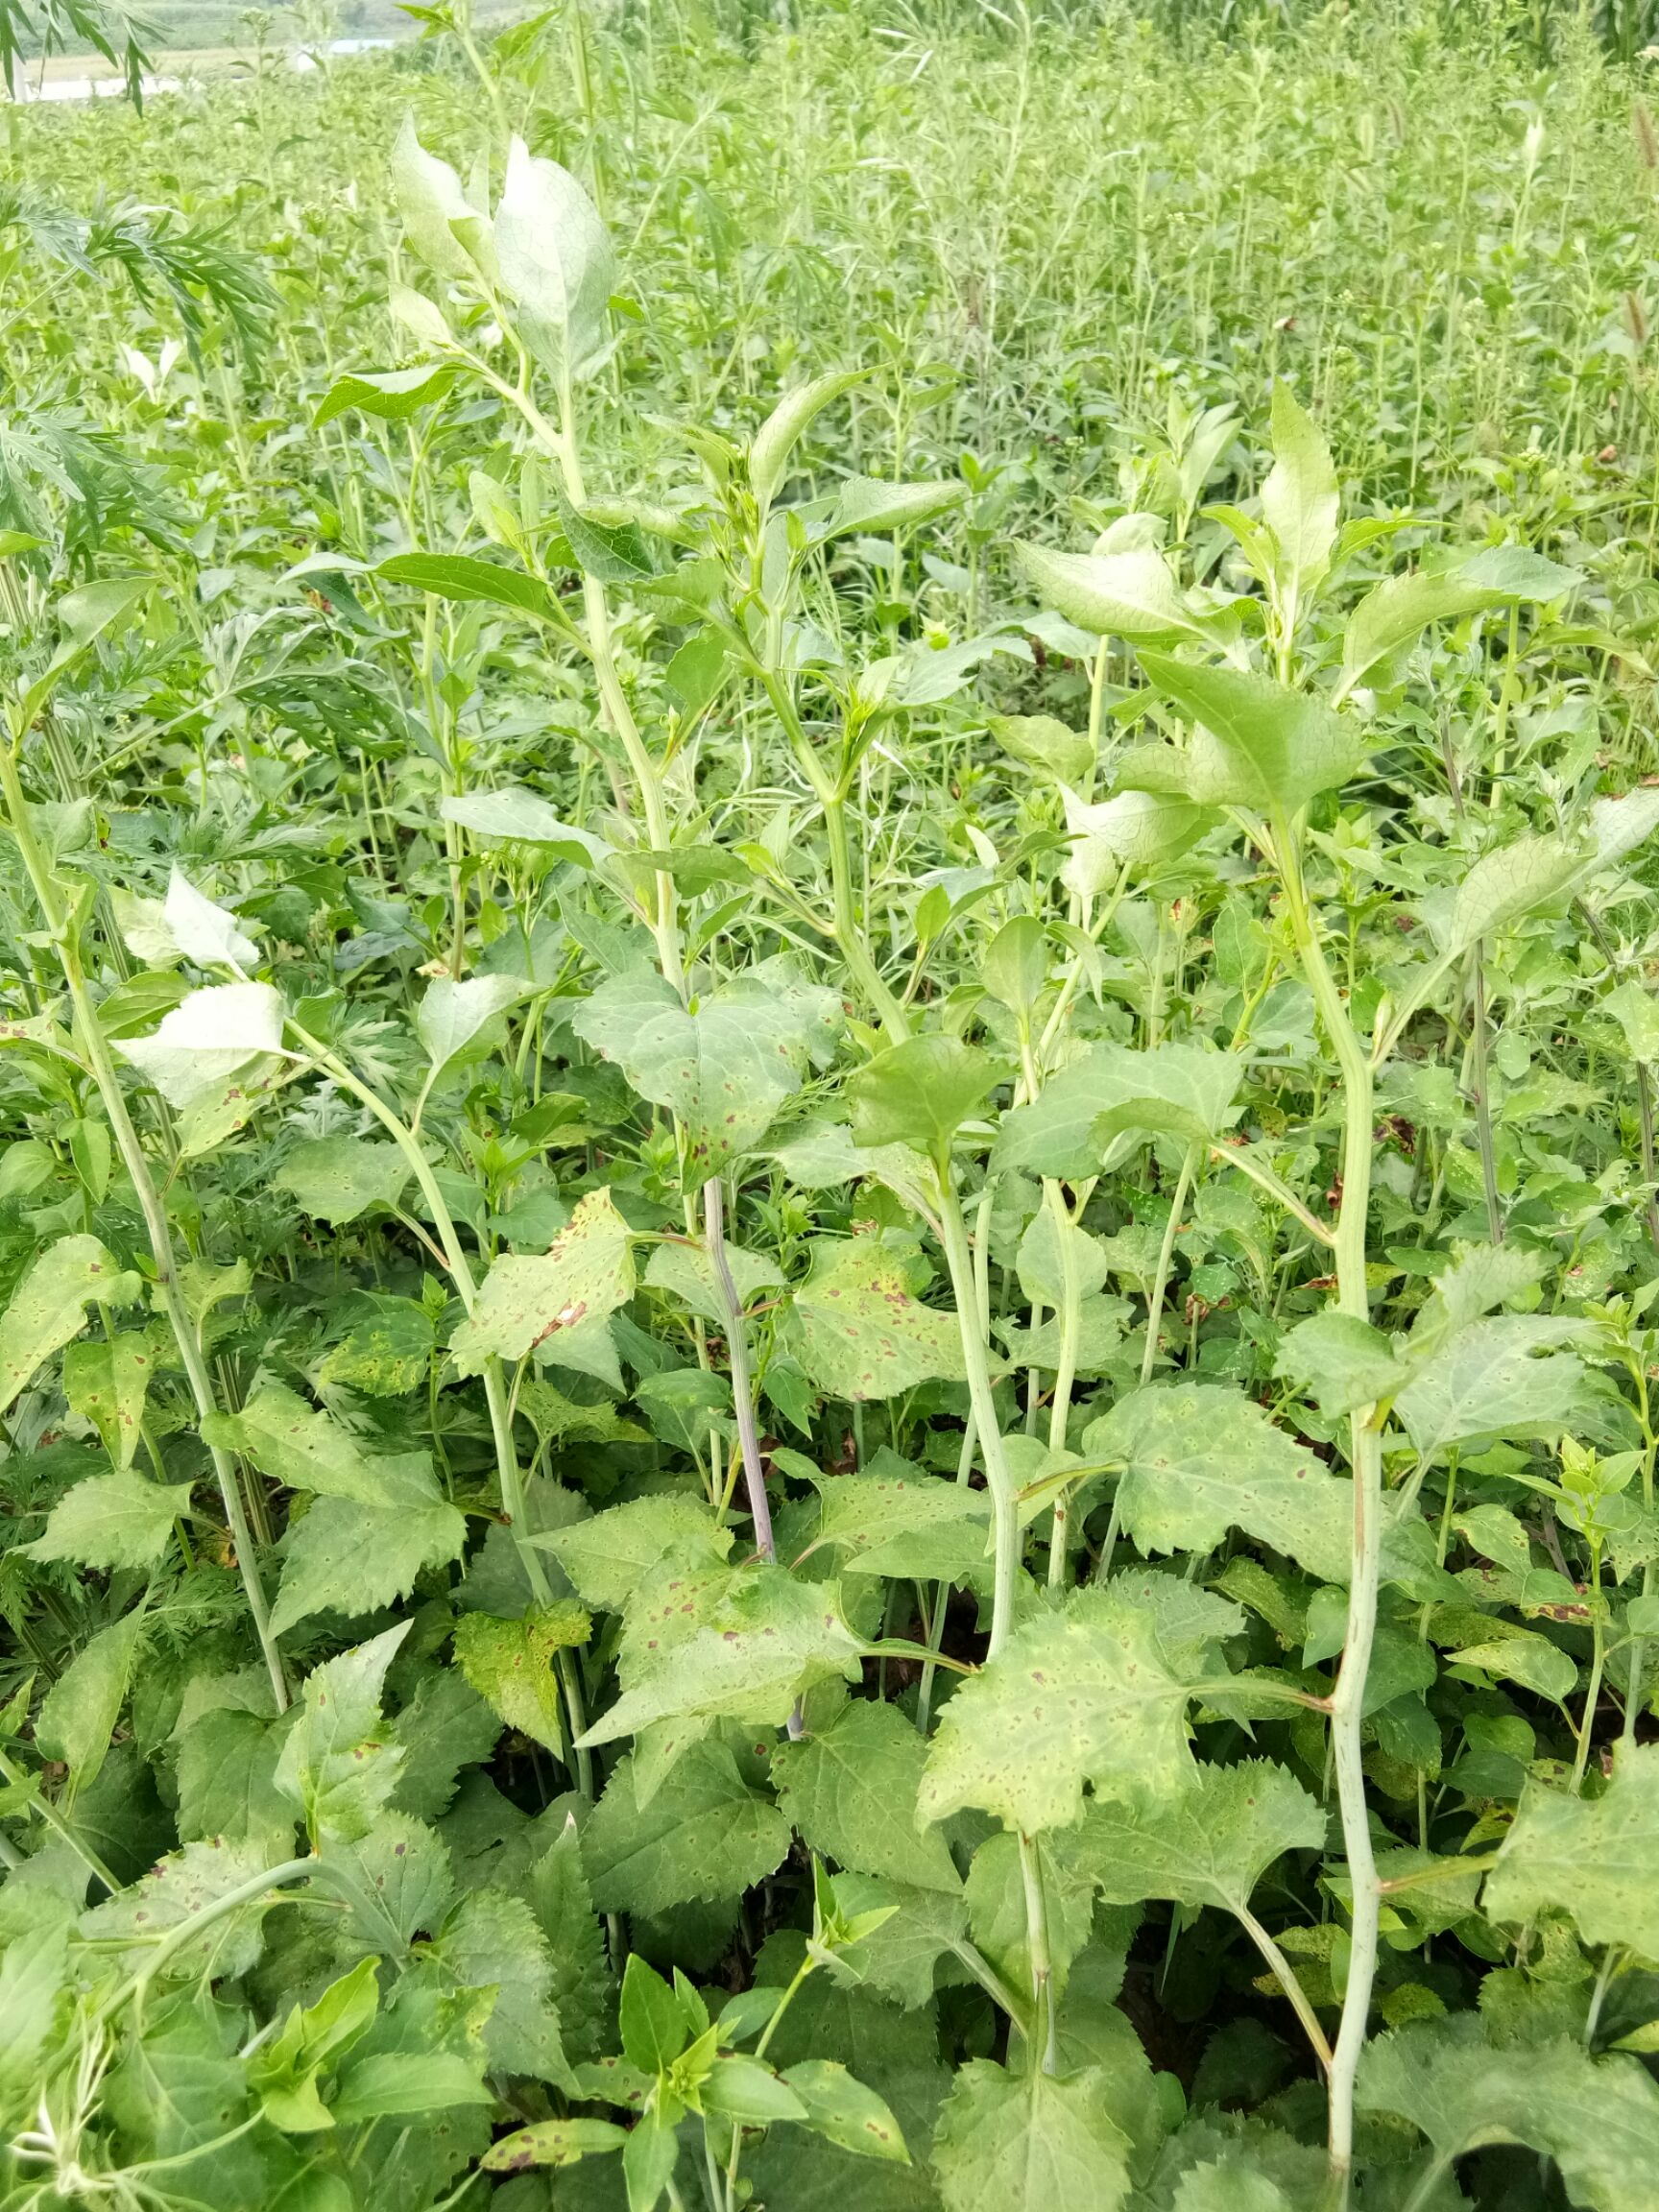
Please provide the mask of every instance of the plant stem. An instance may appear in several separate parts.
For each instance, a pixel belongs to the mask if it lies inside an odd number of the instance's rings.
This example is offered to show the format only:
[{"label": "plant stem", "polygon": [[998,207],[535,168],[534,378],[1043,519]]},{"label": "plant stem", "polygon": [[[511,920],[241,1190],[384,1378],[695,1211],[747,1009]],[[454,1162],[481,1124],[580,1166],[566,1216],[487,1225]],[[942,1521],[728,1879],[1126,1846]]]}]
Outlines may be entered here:
[{"label": "plant stem", "polygon": [[[81,959],[78,928],[35,835],[12,745],[0,742],[0,795],[69,993],[76,1037],[96,1084],[106,1118],[143,1217],[159,1292],[198,1414],[203,1421],[220,1411],[198,1335],[178,1283],[170,1224],[126,1103],[117,1072],[89,995]],[[233,1460],[221,1447],[213,1446],[210,1454],[243,1586],[279,1712],[287,1710],[290,1694],[280,1654],[271,1631],[269,1610]]]},{"label": "plant stem", "polygon": [[1329,2072],[1333,2056],[1329,2041],[1295,1970],[1273,1936],[1245,1906],[1236,1906],[1241,1923],[1283,1990],[1304,2030],[1322,2068]]},{"label": "plant stem", "polygon": [[[1061,1339],[1050,1409],[1048,1446],[1051,1453],[1064,1451],[1079,1350],[1081,1323],[1081,1296],[1076,1243],[1080,1232],[1070,1219],[1058,1181],[1051,1178],[1045,1181],[1045,1199],[1053,1219],[1060,1245],[1062,1300],[1060,1309]],[[1050,1591],[1064,1588],[1070,1530],[1069,1501],[1063,1491],[1053,1506],[1047,1578]]]},{"label": "plant stem", "polygon": [[718,1298],[724,1310],[735,1416],[757,1553],[766,1562],[776,1562],[776,1550],[757,1434],[742,1306],[730,1267],[724,1234],[724,1188],[722,1176],[709,1177],[702,1188],[707,1245]]},{"label": "plant stem", "polygon": [[992,1619],[987,1659],[998,1657],[1011,1633],[1020,1550],[1018,1507],[996,1412],[986,1345],[979,1327],[973,1256],[946,1154],[935,1160],[939,1188],[939,1227],[955,1302],[972,1408],[992,1503],[994,1554],[994,1586]]},{"label": "plant stem", "polygon": [[[1355,2085],[1366,2035],[1379,1950],[1381,1901],[1365,1795],[1361,1735],[1363,1700],[1379,1605],[1382,1500],[1382,1437],[1374,1406],[1355,1407],[1350,1424],[1350,1459],[1355,1488],[1348,1621],[1343,1650],[1331,1701],[1332,1746],[1351,1889],[1351,1947],[1347,1985],[1329,2074],[1329,2155],[1333,2183],[1344,2192],[1352,2170]],[[1363,1321],[1370,1315],[1365,1265],[1373,1120],[1373,1063],[1355,1028],[1322,950],[1303,882],[1300,850],[1287,822],[1281,816],[1273,824],[1273,843],[1300,962],[1343,1076],[1345,1099],[1341,1201],[1334,1241],[1339,1310]]]},{"label": "plant stem", "polygon": [[1141,1381],[1144,1386],[1150,1380],[1155,1360],[1163,1305],[1172,1264],[1174,1244],[1201,1148],[1196,1143],[1189,1145],[1183,1159],[1160,1252],[1148,1304],[1145,1343],[1142,1360]]},{"label": "plant stem", "polygon": [[1504,1222],[1498,1181],[1490,1105],[1486,991],[1482,945],[1476,945],[1472,959],[1472,1024],[1470,1046],[1473,1087],[1472,1092],[1490,1239],[1495,1245],[1504,1240]]},{"label": "plant stem", "polygon": [[1057,2014],[1048,1936],[1046,1905],[1037,1840],[1022,1832],[1019,1836],[1019,1855],[1026,1907],[1028,1950],[1033,1996],[1033,2027],[1041,2032],[1043,2046],[1040,2062],[1043,2073],[1053,2075],[1058,2071]]}]

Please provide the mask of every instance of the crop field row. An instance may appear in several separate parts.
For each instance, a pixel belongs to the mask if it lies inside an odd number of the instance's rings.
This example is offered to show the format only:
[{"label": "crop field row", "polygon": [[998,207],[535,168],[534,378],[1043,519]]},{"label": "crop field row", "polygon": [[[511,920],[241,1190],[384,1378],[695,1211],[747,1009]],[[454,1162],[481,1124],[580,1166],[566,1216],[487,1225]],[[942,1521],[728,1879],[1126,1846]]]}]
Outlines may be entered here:
[{"label": "crop field row", "polygon": [[[0,241],[0,2212],[1652,2212],[1659,2203],[1659,745],[1658,135],[1634,7],[1024,8],[570,1],[508,26],[439,4],[397,50],[295,68],[259,20],[234,74],[147,100],[5,107]],[[140,69],[97,5],[0,28]]]}]

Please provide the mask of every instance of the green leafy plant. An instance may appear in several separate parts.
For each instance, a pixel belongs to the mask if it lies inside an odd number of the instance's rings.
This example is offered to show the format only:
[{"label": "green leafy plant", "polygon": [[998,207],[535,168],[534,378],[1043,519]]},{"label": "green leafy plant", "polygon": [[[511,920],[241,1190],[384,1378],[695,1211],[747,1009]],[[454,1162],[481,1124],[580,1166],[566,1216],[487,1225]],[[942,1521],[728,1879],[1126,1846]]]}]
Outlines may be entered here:
[{"label": "green leafy plant", "polygon": [[[17,313],[21,354],[78,407],[126,380],[97,440],[53,413],[0,442],[0,2116],[7,2202],[1172,2212],[1565,2203],[1636,2212],[1659,2152],[1654,906],[1645,473],[1622,489],[1574,471],[1566,410],[1538,358],[1590,312],[1562,304],[1527,252],[1589,189],[1531,135],[1491,156],[1480,269],[1534,334],[1515,343],[1503,421],[1561,412],[1559,455],[1449,428],[1499,400],[1426,320],[1410,390],[1368,454],[1334,373],[1287,343],[1233,382],[1170,309],[1172,366],[1141,364],[1100,448],[1080,368],[981,397],[995,339],[1058,360],[1029,327],[1072,285],[1097,347],[1101,283],[1070,222],[970,258],[1029,288],[1019,340],[922,225],[878,235],[917,291],[823,313],[819,250],[776,233],[752,266],[713,183],[757,158],[721,101],[775,152],[851,52],[902,118],[944,118],[1022,173],[1031,126],[956,100],[976,70],[1056,128],[1108,64],[1140,117],[1251,113],[1261,179],[1317,196],[1255,63],[1115,21],[940,27],[947,96],[826,12],[810,39],[767,32],[779,71],[661,24],[517,26],[493,42],[469,12],[421,11],[426,53],[241,98],[272,179],[288,102],[390,156],[384,256],[343,276],[361,211],[320,208],[273,255],[274,354],[222,349],[264,285],[209,274],[96,297],[104,364],[51,361],[44,311]],[[1470,58],[1520,86],[1519,15],[1498,12],[1443,52],[1427,11],[1363,49],[1450,133]],[[1317,111],[1358,99],[1352,54],[1329,23],[1270,50]],[[1583,374],[1631,436],[1649,421],[1639,340]],[[1562,98],[1603,152],[1625,91],[1580,50]],[[1212,212],[1266,196],[1223,146]],[[973,178],[949,133],[916,174]]]}]

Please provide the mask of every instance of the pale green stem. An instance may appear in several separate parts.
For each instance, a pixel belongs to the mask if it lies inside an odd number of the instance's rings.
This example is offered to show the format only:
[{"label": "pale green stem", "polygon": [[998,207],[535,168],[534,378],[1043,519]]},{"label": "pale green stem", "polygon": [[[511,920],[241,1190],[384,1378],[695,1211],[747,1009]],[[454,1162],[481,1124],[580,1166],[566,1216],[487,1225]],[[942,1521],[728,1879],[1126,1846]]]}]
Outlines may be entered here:
[{"label": "pale green stem", "polygon": [[[9,821],[58,957],[71,1001],[76,1037],[96,1083],[107,1120],[143,1217],[159,1293],[201,1421],[220,1411],[197,1332],[178,1283],[170,1224],[126,1103],[117,1072],[85,984],[75,926],[36,840],[12,746],[0,742],[0,785]],[[248,1603],[279,1712],[287,1710],[289,1692],[279,1651],[270,1627],[269,1609],[233,1460],[216,1445],[209,1451]]]},{"label": "pale green stem", "polygon": [[971,1404],[992,1503],[994,1553],[994,1594],[987,1659],[998,1657],[1011,1633],[1020,1550],[1018,1505],[996,1414],[986,1344],[979,1326],[974,1260],[958,1201],[950,1181],[949,1156],[935,1158],[939,1188],[939,1228],[956,1308]]},{"label": "pale green stem", "polygon": [[1032,1837],[1021,1832],[1018,1842],[1027,1918],[1027,1940],[1033,1997],[1033,2027],[1041,2033],[1043,2046],[1039,2060],[1043,2072],[1051,2076],[1058,2070],[1057,2011],[1048,1937],[1046,1906],[1038,1845]]},{"label": "pale green stem", "polygon": [[[1065,1450],[1071,1396],[1075,1380],[1081,1329],[1081,1291],[1076,1251],[1077,1232],[1068,1211],[1057,1179],[1045,1180],[1045,1196],[1059,1238],[1062,1272],[1061,1340],[1050,1410],[1048,1447],[1052,1454]],[[1068,1497],[1062,1492],[1054,1503],[1047,1577],[1050,1590],[1064,1586],[1069,1538],[1070,1510]]]},{"label": "pale green stem", "polygon": [[[1329,2071],[1329,2154],[1334,2185],[1345,2191],[1352,2169],[1356,2079],[1366,2036],[1378,1959],[1381,1902],[1362,1767],[1362,1710],[1379,1606],[1382,1501],[1382,1439],[1374,1406],[1356,1407],[1350,1421],[1350,1457],[1355,1487],[1348,1626],[1330,1710],[1333,1756],[1351,1889],[1350,1962],[1340,2022]],[[1372,1060],[1358,1036],[1323,953],[1303,883],[1299,846],[1283,816],[1273,824],[1273,840],[1298,955],[1344,1082],[1343,1193],[1334,1238],[1339,1310],[1364,1321],[1369,1315],[1366,1253],[1373,1133]]]},{"label": "pale green stem", "polygon": [[1295,1970],[1272,1936],[1243,1904],[1234,1907],[1241,1923],[1283,1990],[1304,2030],[1322,2068],[1329,2070],[1333,2056],[1328,2039]]},{"label": "pale green stem", "polygon": [[1190,1144],[1184,1156],[1159,1256],[1148,1303],[1145,1343],[1142,1359],[1141,1382],[1144,1386],[1150,1380],[1155,1360],[1165,1296],[1172,1265],[1175,1240],[1200,1152],[1200,1145]]}]

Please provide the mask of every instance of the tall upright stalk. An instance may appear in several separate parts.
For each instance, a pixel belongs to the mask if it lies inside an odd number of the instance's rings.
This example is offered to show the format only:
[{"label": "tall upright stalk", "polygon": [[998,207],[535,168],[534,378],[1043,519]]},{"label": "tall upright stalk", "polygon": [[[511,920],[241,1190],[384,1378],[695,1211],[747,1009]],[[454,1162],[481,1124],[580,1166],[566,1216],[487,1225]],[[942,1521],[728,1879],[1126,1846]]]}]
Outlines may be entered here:
[{"label": "tall upright stalk", "polygon": [[[94,1079],[109,1128],[143,1217],[158,1291],[198,1413],[204,1422],[220,1410],[199,1337],[179,1285],[176,1257],[166,1213],[126,1103],[119,1077],[89,994],[81,954],[78,921],[69,908],[36,836],[19,775],[15,744],[0,744],[0,797],[69,994],[75,1038]],[[278,1710],[287,1710],[289,1691],[281,1657],[270,1625],[270,1612],[233,1459],[219,1446],[208,1447],[246,1597]]]},{"label": "tall upright stalk", "polygon": [[[1357,1407],[1351,1415],[1349,1455],[1355,1486],[1348,1623],[1330,1711],[1333,1757],[1351,1890],[1351,1942],[1347,1982],[1329,2078],[1328,2142],[1333,2178],[1344,2192],[1352,2170],[1356,2078],[1366,2036],[1379,1949],[1381,1896],[1365,1796],[1361,1733],[1364,1692],[1374,1644],[1380,1590],[1382,1497],[1382,1437],[1377,1407]],[[1357,1031],[1326,959],[1308,902],[1297,834],[1282,816],[1273,824],[1273,843],[1299,960],[1341,1071],[1345,1094],[1341,1196],[1334,1244],[1338,1310],[1367,1321],[1366,1234],[1371,1180],[1374,1084],[1372,1057]]]}]

